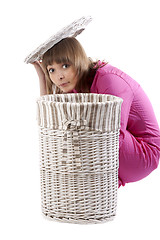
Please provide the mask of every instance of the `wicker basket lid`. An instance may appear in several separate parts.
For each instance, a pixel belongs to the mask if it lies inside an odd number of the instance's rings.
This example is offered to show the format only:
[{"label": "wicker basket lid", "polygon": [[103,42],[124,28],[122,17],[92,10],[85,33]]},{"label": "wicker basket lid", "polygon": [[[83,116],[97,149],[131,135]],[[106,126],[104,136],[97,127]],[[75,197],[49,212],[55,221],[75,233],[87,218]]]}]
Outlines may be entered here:
[{"label": "wicker basket lid", "polygon": [[45,52],[46,52],[57,43],[63,39],[67,37],[75,37],[81,33],[92,19],[90,16],[86,16],[88,17],[83,17],[73,22],[59,31],[55,34],[51,36],[48,40],[43,43],[37,48],[33,51],[25,58],[24,62],[27,63],[32,63],[35,61],[41,60],[41,58]]}]

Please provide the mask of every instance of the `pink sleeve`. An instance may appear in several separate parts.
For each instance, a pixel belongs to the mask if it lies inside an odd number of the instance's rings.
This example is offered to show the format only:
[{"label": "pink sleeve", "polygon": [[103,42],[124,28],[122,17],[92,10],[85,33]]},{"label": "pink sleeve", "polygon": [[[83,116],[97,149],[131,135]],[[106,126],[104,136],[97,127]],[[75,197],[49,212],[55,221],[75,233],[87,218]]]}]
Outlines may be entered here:
[{"label": "pink sleeve", "polygon": [[127,128],[128,119],[130,110],[134,95],[133,96],[133,92],[130,86],[124,80],[124,79],[117,75],[112,73],[107,73],[101,77],[101,82],[100,80],[101,88],[102,89],[104,90],[98,93],[107,94],[109,94],[117,96],[122,98],[123,100],[123,102],[121,108],[121,120],[120,139],[120,147],[121,147],[124,137],[125,132]]}]

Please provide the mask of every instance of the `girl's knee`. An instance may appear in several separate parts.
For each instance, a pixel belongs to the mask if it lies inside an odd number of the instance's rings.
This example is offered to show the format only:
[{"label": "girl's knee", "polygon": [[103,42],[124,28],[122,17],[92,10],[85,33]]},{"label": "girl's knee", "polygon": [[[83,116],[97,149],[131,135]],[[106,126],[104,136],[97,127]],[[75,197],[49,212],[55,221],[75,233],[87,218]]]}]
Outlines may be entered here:
[{"label": "girl's knee", "polygon": [[151,172],[157,168],[159,164],[160,154],[160,149],[158,145],[153,143],[151,144],[146,142],[142,139],[137,139],[130,136],[130,143],[128,142],[124,144],[120,151],[119,178],[120,178],[119,185],[119,186],[124,185],[129,182],[135,182],[140,180],[144,178],[150,174]]}]

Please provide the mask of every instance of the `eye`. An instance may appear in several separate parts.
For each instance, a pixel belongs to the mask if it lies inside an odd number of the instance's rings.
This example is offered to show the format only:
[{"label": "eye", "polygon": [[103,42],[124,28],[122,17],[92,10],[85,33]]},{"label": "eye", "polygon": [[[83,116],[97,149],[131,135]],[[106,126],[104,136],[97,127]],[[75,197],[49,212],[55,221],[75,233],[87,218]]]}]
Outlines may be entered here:
[{"label": "eye", "polygon": [[53,67],[52,69],[51,67],[48,71],[49,73],[53,73],[54,71]]},{"label": "eye", "polygon": [[71,65],[67,64],[63,64],[62,68],[63,66],[63,68],[67,68]]}]

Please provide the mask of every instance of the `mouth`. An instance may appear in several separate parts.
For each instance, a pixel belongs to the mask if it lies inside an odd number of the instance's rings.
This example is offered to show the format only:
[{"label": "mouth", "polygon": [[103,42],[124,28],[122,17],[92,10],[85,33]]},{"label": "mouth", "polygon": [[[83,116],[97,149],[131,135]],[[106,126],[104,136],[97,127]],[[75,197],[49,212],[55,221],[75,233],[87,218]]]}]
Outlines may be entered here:
[{"label": "mouth", "polygon": [[66,86],[69,82],[61,84],[58,86]]}]

